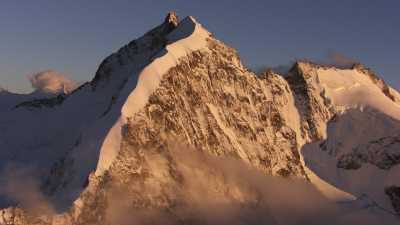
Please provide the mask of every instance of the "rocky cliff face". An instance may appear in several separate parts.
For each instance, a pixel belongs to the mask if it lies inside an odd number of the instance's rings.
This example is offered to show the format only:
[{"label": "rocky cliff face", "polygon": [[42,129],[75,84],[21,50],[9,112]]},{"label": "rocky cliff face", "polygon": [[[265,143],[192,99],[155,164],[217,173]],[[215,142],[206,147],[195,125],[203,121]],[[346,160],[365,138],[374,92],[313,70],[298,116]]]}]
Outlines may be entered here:
[{"label": "rocky cliff face", "polygon": [[331,104],[330,100],[324,95],[324,89],[319,84],[317,69],[319,66],[304,62],[297,62],[292,68],[286,78],[295,95],[296,105],[301,116],[301,132],[305,140],[310,141],[316,141],[324,138],[326,130],[326,123],[333,117],[335,110]]},{"label": "rocky cliff face", "polygon": [[[300,180],[310,182],[308,169],[310,161],[302,151],[308,144],[318,146],[311,153],[328,153],[330,159],[335,159],[335,169],[356,170],[369,163],[384,171],[398,165],[397,137],[393,136],[375,139],[348,152],[344,151],[331,135],[334,125],[349,109],[338,103],[331,91],[325,84],[326,80],[320,70],[340,70],[335,68],[324,68],[307,62],[297,62],[285,78],[269,70],[258,76],[245,68],[235,50],[218,41],[190,16],[180,22],[175,13],[170,13],[162,24],[113,54],[102,62],[93,80],[56,104],[62,109],[73,104],[74,99],[90,97],[102,103],[96,106],[96,123],[92,130],[102,129],[103,135],[90,137],[91,129],[84,130],[63,155],[56,160],[41,185],[42,190],[50,200],[69,199],[72,204],[56,215],[35,215],[17,208],[10,208],[0,211],[0,224],[130,224],[134,222],[140,224],[220,224],[229,220],[214,217],[209,221],[200,212],[218,210],[205,203],[212,202],[230,212],[232,222],[238,220],[245,224],[280,224],[265,202],[264,190],[255,187],[257,182],[248,185],[247,168],[251,168],[267,176],[282,177],[288,180]],[[398,210],[398,191],[395,184],[379,190],[392,202],[394,210]],[[366,74],[380,90],[396,104],[396,92],[379,80]],[[316,174],[357,197],[355,189],[340,186],[315,169]],[[84,167],[86,154],[97,160],[97,168]],[[385,116],[378,124],[390,124],[393,132],[398,124],[392,117],[389,123]],[[233,170],[243,175],[240,179],[234,178],[227,172]],[[102,137],[98,145],[93,145],[92,139]],[[342,124],[348,124],[345,117]],[[349,140],[340,138],[346,144]]]}]

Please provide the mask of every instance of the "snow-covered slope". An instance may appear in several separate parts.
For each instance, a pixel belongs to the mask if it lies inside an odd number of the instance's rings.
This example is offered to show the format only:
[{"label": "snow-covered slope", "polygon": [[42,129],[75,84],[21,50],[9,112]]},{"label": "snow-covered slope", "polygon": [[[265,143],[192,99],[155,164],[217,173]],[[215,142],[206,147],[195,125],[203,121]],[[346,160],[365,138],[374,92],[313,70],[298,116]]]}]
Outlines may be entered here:
[{"label": "snow-covered slope", "polygon": [[396,212],[396,207],[399,203],[387,194],[387,189],[398,185],[397,179],[400,150],[397,141],[400,126],[400,106],[395,97],[398,93],[387,85],[369,70],[357,65],[351,69],[342,69],[320,66],[304,62],[300,62],[292,72],[292,76],[300,75],[306,79],[310,86],[304,93],[298,92],[299,99],[312,99],[306,103],[303,118],[304,124],[318,125],[313,130],[305,126],[304,132],[314,134],[316,141],[306,145],[301,150],[307,166],[321,178],[340,189],[352,194],[357,197],[367,196],[387,211]]},{"label": "snow-covered slope", "polygon": [[0,223],[21,224],[267,224],[353,224],[370,221],[366,224],[394,224],[399,220],[393,215],[398,206],[399,193],[397,179],[399,174],[398,165],[398,94],[370,71],[358,65],[352,69],[344,70],[301,62],[297,62],[286,79],[270,70],[258,76],[243,66],[236,51],[218,40],[191,16],[179,21],[175,13],[169,13],[163,23],[106,58],[101,64],[93,80],[83,85],[71,93],[55,98],[31,101],[4,111],[0,119],[0,166],[3,172],[0,181],[4,207],[17,204],[23,208],[10,208],[0,211]]},{"label": "snow-covered slope", "polygon": [[324,91],[326,96],[330,99],[335,107],[352,108],[373,108],[395,119],[400,120],[400,105],[387,96],[378,85],[376,85],[372,79],[361,71],[354,69],[343,70],[335,69],[319,69],[317,78]]}]

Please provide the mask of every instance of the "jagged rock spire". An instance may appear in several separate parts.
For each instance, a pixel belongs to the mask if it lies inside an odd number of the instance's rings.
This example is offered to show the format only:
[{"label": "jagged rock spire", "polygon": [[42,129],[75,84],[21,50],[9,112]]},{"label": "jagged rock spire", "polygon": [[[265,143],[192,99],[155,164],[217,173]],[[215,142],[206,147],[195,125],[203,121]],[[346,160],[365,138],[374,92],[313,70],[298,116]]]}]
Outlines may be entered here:
[{"label": "jagged rock spire", "polygon": [[165,23],[174,24],[172,25],[177,26],[179,23],[179,19],[175,11],[170,11],[167,15],[165,19]]}]

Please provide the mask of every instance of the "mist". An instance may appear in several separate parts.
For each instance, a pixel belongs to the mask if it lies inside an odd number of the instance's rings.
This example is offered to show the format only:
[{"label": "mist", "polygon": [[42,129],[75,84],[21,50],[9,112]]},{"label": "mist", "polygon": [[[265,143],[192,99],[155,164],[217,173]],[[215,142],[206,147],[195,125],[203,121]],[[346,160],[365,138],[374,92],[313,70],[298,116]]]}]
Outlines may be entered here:
[{"label": "mist", "polygon": [[55,211],[49,202],[46,197],[40,190],[40,181],[38,178],[38,174],[35,168],[27,166],[23,166],[15,163],[10,163],[4,167],[0,174],[1,179],[0,180],[1,187],[0,188],[0,195],[9,203],[7,204],[16,205],[29,212],[29,214],[38,216],[45,215],[54,215]]},{"label": "mist", "polygon": [[[169,153],[166,157],[146,151],[145,158],[149,165],[145,169],[149,171],[149,179],[144,181],[144,186],[139,191],[141,196],[151,202],[165,198],[167,202],[155,203],[158,207],[130,208],[133,200],[126,197],[130,187],[114,187],[108,196],[108,207],[106,211],[106,220],[108,224],[117,225],[142,224],[188,224],[233,225],[256,224],[309,225],[340,225],[361,223],[366,224],[376,224],[380,217],[373,215],[365,215],[366,211],[359,210],[355,213],[345,213],[342,206],[327,199],[310,183],[304,179],[296,178],[285,178],[269,176],[232,157],[215,156],[197,151],[191,146],[175,142],[168,145]],[[174,177],[169,177],[172,169]]]}]

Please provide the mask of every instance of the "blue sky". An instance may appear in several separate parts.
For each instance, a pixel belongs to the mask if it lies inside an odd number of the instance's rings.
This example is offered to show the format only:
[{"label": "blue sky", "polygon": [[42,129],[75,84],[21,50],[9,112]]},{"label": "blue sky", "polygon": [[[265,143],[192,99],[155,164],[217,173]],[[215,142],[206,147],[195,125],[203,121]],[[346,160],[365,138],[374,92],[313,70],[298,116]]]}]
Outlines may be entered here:
[{"label": "blue sky", "polygon": [[399,70],[400,48],[400,1],[396,0],[368,1],[364,0],[320,0],[264,1],[258,0],[240,1],[232,0],[174,1],[94,0],[79,1],[73,0],[24,0],[5,1],[0,2],[0,85],[12,90],[25,92],[31,89],[26,77],[42,70],[52,69],[60,72],[77,81],[89,80],[93,77],[98,65],[106,56],[160,23],[168,11],[176,10],[181,17],[192,15],[219,39],[236,48],[245,64],[252,68],[284,65],[296,59],[305,58],[321,61],[327,60],[329,53],[338,53],[360,61],[377,72],[394,87],[400,88]]}]

